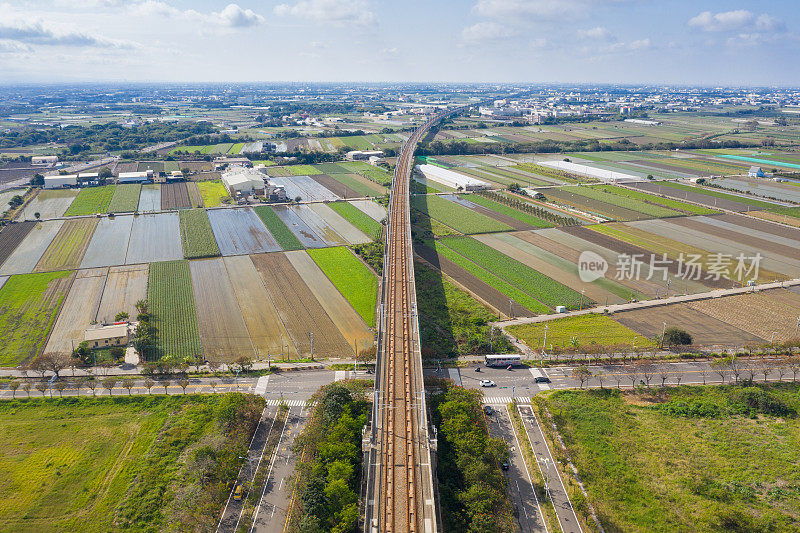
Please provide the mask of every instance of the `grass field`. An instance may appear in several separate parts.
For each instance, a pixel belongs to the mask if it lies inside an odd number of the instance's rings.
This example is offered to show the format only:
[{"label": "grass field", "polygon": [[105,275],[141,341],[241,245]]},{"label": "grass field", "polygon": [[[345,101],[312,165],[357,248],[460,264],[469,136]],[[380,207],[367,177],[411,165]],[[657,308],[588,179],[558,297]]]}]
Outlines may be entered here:
[{"label": "grass field", "polygon": [[568,187],[569,191],[582,196],[628,209],[656,218],[670,217],[682,215],[684,213],[626,195],[617,194],[615,189],[607,186],[597,187],[589,187],[579,186],[577,187]]},{"label": "grass field", "polygon": [[0,289],[0,356],[0,366],[14,366],[32,359],[40,353],[70,285],[71,279],[70,272],[39,273],[13,276]]},{"label": "grass field", "polygon": [[253,209],[272,235],[284,251],[296,250],[300,250],[304,248],[302,244],[286,225],[269,206],[258,206]]},{"label": "grass field", "polygon": [[416,196],[412,198],[412,207],[417,210],[461,233],[466,234],[506,231],[511,230],[509,226],[478,213],[468,208],[440,197],[428,195],[429,196]]},{"label": "grass field", "polygon": [[193,259],[219,256],[220,252],[207,214],[204,209],[179,210],[179,220],[183,252],[184,257],[188,259]]},{"label": "grass field", "polygon": [[377,295],[377,278],[364,264],[345,247],[336,247],[334,248],[309,249],[308,253],[321,269],[334,284],[369,326],[373,327],[375,323],[375,310]]},{"label": "grass field", "polygon": [[[214,530],[228,494],[225,483],[236,476],[239,465],[239,449],[244,448],[261,412],[263,400],[254,396],[235,394],[195,396],[157,394],[154,387],[154,394],[130,397],[0,401],[0,476],[0,527],[5,531],[72,531],[95,532],[118,531]],[[124,394],[118,387],[116,395]]]},{"label": "grass field", "polygon": [[[576,308],[580,305],[581,295],[575,291],[516,260],[474,239],[467,237],[449,237],[442,240],[443,244],[488,271],[493,273],[519,289],[524,291],[543,304],[552,309],[559,305],[564,305],[568,308]],[[584,306],[593,303],[587,298],[583,298]]]},{"label": "grass field", "polygon": [[137,210],[139,202],[139,198],[141,190],[141,184],[122,184],[116,186],[114,193],[108,207],[108,213],[133,212]]},{"label": "grass field", "polygon": [[601,346],[624,345],[633,348],[635,339],[635,346],[642,347],[653,346],[653,341],[642,335],[638,335],[633,331],[606,316],[594,313],[539,323],[527,324],[507,327],[508,332],[522,340],[533,349],[540,348],[545,336],[545,326],[547,326],[547,351],[550,346],[561,347],[580,346],[595,344]]},{"label": "grass field", "polygon": [[370,236],[373,240],[377,240],[381,238],[383,226],[365,213],[354,206],[347,202],[335,202],[327,204],[328,206],[365,234]]},{"label": "grass field", "polygon": [[[800,443],[800,423],[796,415],[800,407],[800,392],[797,385],[788,383],[777,385],[686,386],[623,393],[614,389],[583,391],[560,391],[535,397],[534,402],[541,416],[545,405],[554,418],[545,417],[543,425],[552,436],[551,421],[555,422],[591,501],[606,531],[655,532],[694,531],[700,532],[723,531],[800,531],[800,501],[798,490],[797,448]],[[571,473],[561,469],[571,490],[575,507],[585,517],[585,504]]]},{"label": "grass field", "polygon": [[64,216],[71,216],[90,215],[98,213],[106,213],[115,191],[115,185],[106,185],[104,186],[83,188],[67,210]]},{"label": "grass field", "polygon": [[221,181],[217,180],[211,181],[201,181],[197,182],[205,207],[215,207],[222,204],[222,199],[229,196],[227,191]]},{"label": "grass field", "polygon": [[36,272],[78,269],[86,249],[98,223],[98,218],[81,218],[77,219],[66,220],[56,236],[39,261],[35,268]]},{"label": "grass field", "polygon": [[470,194],[463,197],[474,203],[508,216],[526,224],[539,228],[552,227],[551,223],[529,214],[476,194]]},{"label": "grass field", "polygon": [[620,196],[642,201],[651,204],[655,204],[669,208],[684,211],[697,215],[705,215],[717,213],[717,211],[677,200],[665,198],[655,195],[636,190],[610,185],[597,185],[590,188],[599,189]]},{"label": "grass field", "polygon": [[150,264],[147,293],[150,312],[152,316],[152,323],[157,329],[157,347],[158,355],[173,355],[181,359],[187,356],[201,355],[201,348],[189,262],[184,260],[159,262]]},{"label": "grass field", "polygon": [[294,165],[286,167],[293,175],[302,176],[309,176],[313,175],[322,174],[322,173],[319,169],[312,165],[304,165]]}]

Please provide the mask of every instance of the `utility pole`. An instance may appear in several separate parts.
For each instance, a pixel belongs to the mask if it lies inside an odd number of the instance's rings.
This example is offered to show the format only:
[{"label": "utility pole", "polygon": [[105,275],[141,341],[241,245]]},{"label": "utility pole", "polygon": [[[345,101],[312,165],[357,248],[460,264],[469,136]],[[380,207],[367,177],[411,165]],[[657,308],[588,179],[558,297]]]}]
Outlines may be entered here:
[{"label": "utility pole", "polygon": [[513,319],[513,300],[509,299],[509,318],[512,319]]},{"label": "utility pole", "polygon": [[281,355],[281,359],[285,361],[284,354],[284,350],[283,333],[281,333],[280,336],[280,341]]},{"label": "utility pole", "polygon": [[797,338],[798,336],[798,330],[800,327],[800,317],[798,317],[795,329],[795,332],[794,337]]},{"label": "utility pole", "polygon": [[545,327],[545,334],[543,343],[542,347],[542,351],[543,355],[544,355],[546,348],[546,344],[548,331],[549,325],[546,324]]},{"label": "utility pole", "polygon": [[662,333],[660,341],[659,349],[663,349],[664,338],[665,334],[666,326],[666,322],[664,322],[663,325]]},{"label": "utility pole", "polygon": [[585,291],[585,289],[582,289],[581,292],[580,307],[579,311],[580,309],[582,312],[583,299]]},{"label": "utility pole", "polygon": [[354,336],[354,351],[355,357],[354,362],[355,360],[354,367],[354,375],[357,371],[358,355],[357,344],[357,340]]},{"label": "utility pole", "polygon": [[310,337],[311,347],[310,345],[311,353],[311,359],[313,362],[314,358],[314,337],[313,332],[310,332]]}]

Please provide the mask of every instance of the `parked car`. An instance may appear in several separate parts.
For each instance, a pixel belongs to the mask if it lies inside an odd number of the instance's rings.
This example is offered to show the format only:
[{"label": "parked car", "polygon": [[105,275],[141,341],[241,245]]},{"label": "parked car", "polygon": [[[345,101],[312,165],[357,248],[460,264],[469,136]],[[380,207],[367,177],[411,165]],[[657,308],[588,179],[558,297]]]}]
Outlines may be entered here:
[{"label": "parked car", "polygon": [[536,377],[534,380],[535,383],[551,383],[551,381],[548,377],[542,376],[538,376],[540,377]]},{"label": "parked car", "polygon": [[234,492],[234,500],[239,501],[242,499],[243,495],[243,488],[242,484],[238,484],[235,489]]},{"label": "parked car", "polygon": [[491,380],[485,379],[480,381],[480,386],[483,387],[494,387],[496,383]]},{"label": "parked car", "polygon": [[483,407],[484,413],[487,415],[492,415],[494,411],[492,407],[488,405],[487,405]]}]

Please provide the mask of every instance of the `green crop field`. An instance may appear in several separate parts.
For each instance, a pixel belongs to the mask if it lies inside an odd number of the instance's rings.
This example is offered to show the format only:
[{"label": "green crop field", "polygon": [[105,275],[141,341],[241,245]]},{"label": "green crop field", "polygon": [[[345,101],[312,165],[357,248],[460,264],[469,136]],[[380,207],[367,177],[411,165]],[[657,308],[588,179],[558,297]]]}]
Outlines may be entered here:
[{"label": "green crop field", "polygon": [[241,462],[238,458],[258,420],[264,401],[256,396],[239,394],[168,396],[157,394],[157,385],[152,395],[124,396],[118,387],[113,398],[18,399],[25,394],[18,390],[17,400],[0,402],[0,486],[0,527],[4,531],[74,531],[91,532],[125,531],[211,530],[215,528],[229,493],[225,484],[235,478]]},{"label": "green crop field", "polygon": [[205,207],[215,207],[222,204],[222,199],[229,196],[227,191],[221,181],[217,180],[211,181],[198,181],[197,184],[201,194]]},{"label": "green crop field", "polygon": [[375,322],[375,310],[377,295],[377,278],[364,264],[345,247],[334,247],[332,248],[309,249],[308,253],[320,268],[334,284],[369,326],[374,328]]},{"label": "green crop field", "polygon": [[615,195],[623,196],[649,203],[660,205],[668,208],[685,211],[692,214],[699,215],[705,215],[717,213],[719,211],[672,199],[666,198],[640,191],[611,185],[598,185],[591,188],[600,189],[612,193]]},{"label": "green crop field", "polygon": [[547,326],[547,346],[562,347],[571,347],[575,342],[579,346],[586,346],[592,344],[603,346],[624,345],[631,348],[653,346],[653,341],[636,333],[605,315],[592,313],[590,314],[553,320],[545,322],[512,326],[507,328],[508,332],[522,340],[533,349],[540,348],[545,336],[545,326]]},{"label": "green crop field", "polygon": [[461,233],[466,234],[496,232],[512,230],[507,225],[471,210],[456,203],[437,196],[426,195],[428,196],[416,196],[412,198],[412,207]]},{"label": "green crop field", "polygon": [[553,227],[551,223],[529,214],[476,194],[470,194],[463,197],[474,203],[508,216],[526,224],[539,228]]},{"label": "green crop field", "polygon": [[612,188],[606,186],[600,187],[594,187],[576,186],[562,189],[587,198],[596,200],[644,214],[656,218],[679,216],[683,213],[657,205],[651,204],[639,199],[621,195],[615,194]]},{"label": "green crop field", "polygon": [[115,191],[115,185],[107,185],[98,187],[89,187],[81,189],[77,196],[65,213],[65,216],[71,216],[90,215],[98,213],[106,213]]},{"label": "green crop field", "polygon": [[[568,308],[578,308],[581,300],[581,295],[575,291],[518,261],[494,249],[487,245],[469,237],[448,237],[441,240],[444,245],[528,294],[546,306],[552,309],[559,305],[564,305]],[[584,306],[593,302],[584,296],[583,301]]]},{"label": "green crop field", "polygon": [[71,283],[70,272],[62,272],[39,273],[11,276],[0,291],[0,361],[0,366],[15,366],[21,363],[28,362],[37,356],[43,348],[49,332],[54,322]]},{"label": "green crop field", "polygon": [[243,147],[244,147],[245,143],[237,143],[232,146],[228,152],[230,154],[235,155],[239,154]]},{"label": "green crop field", "polygon": [[374,239],[372,240],[377,240],[381,238],[383,226],[365,213],[347,202],[334,202],[327,205],[339,214],[360,230]]},{"label": "green crop field", "polygon": [[525,292],[510,284],[493,273],[479,266],[475,263],[446,246],[439,241],[435,241],[434,245],[437,252],[446,258],[460,266],[480,280],[497,290],[524,307],[533,312],[539,314],[546,314],[552,312],[547,306],[535,299]]},{"label": "green crop field", "polygon": [[188,259],[193,259],[220,256],[220,251],[205,209],[180,210],[179,217],[180,230],[184,257]]},{"label": "green crop field", "polygon": [[365,183],[357,178],[348,174],[338,173],[329,175],[331,178],[339,182],[353,190],[358,194],[367,197],[372,197],[381,196],[386,193],[386,188],[382,185],[370,180]]},{"label": "green crop field", "polygon": [[152,323],[157,329],[157,347],[160,355],[173,355],[181,359],[187,356],[201,355],[201,348],[189,262],[185,260],[158,262],[150,264],[147,293]]},{"label": "green crop field", "polygon": [[[797,449],[800,444],[800,390],[795,383],[713,386],[685,386],[622,392],[616,389],[559,391],[533,397],[552,447],[555,443],[551,422],[555,424],[605,530],[637,532],[735,532],[800,531],[800,499],[798,493]],[[571,469],[561,469],[576,508],[586,522],[592,523]],[[545,405],[554,418],[543,412]]]},{"label": "green crop field", "polygon": [[302,176],[306,176],[322,174],[320,170],[313,165],[306,165],[303,164],[299,165],[295,165],[286,167],[293,175]]},{"label": "green crop field", "polygon": [[281,219],[277,215],[271,207],[267,206],[258,206],[253,209],[259,217],[284,251],[296,250],[300,250],[304,248],[302,244]]},{"label": "green crop field", "polygon": [[141,189],[141,184],[122,184],[116,186],[111,200],[108,206],[108,212],[112,213],[127,212],[133,212],[137,211]]}]

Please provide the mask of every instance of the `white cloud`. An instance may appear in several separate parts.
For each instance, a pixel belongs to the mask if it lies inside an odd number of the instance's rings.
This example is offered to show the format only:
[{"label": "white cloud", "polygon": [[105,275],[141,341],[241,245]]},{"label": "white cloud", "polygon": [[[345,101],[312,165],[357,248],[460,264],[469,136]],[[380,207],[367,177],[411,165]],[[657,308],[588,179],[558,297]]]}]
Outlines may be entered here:
[{"label": "white cloud", "polygon": [[494,22],[479,22],[462,30],[462,37],[465,41],[474,43],[500,40],[512,37],[518,33],[515,30]]},{"label": "white cloud", "polygon": [[647,50],[653,47],[651,40],[648,38],[644,38],[628,42],[618,42],[605,47],[602,51],[611,53],[620,52],[633,52]]},{"label": "white cloud", "polygon": [[690,19],[688,23],[690,27],[695,27],[707,32],[723,32],[743,30],[748,28],[754,31],[766,32],[783,30],[785,26],[781,20],[766,14],[762,14],[757,17],[750,11],[746,10],[736,10],[724,12],[714,13],[707,11],[701,13]]},{"label": "white cloud", "polygon": [[587,30],[578,30],[579,37],[586,39],[602,41],[611,41],[615,39],[611,32],[606,28],[598,26]]},{"label": "white cloud", "polygon": [[390,58],[395,57],[398,55],[398,48],[396,47],[392,47],[390,48],[385,48],[381,50],[380,50],[379,54],[384,57]]},{"label": "white cloud", "polygon": [[338,24],[352,24],[364,26],[377,22],[377,15],[372,11],[369,3],[365,0],[300,0],[292,5],[288,4],[280,4],[274,7],[274,14],[281,16],[290,16],[318,23],[332,22]]},{"label": "white cloud", "polygon": [[31,47],[24,44],[18,41],[10,40],[0,40],[0,53],[18,53],[27,52],[31,51]]},{"label": "white cloud", "polygon": [[220,24],[224,26],[233,27],[246,27],[258,25],[264,22],[264,17],[249,9],[244,9],[237,5],[232,3],[225,7],[221,12],[213,13],[209,16],[209,20]]},{"label": "white cloud", "polygon": [[265,20],[263,16],[249,9],[244,9],[234,3],[229,4],[219,12],[201,13],[192,9],[183,11],[158,0],[147,0],[127,6],[129,12],[135,16],[149,17],[155,16],[179,18],[201,22],[214,26],[233,27],[248,27],[262,24]]},{"label": "white cloud", "polygon": [[83,47],[110,48],[137,48],[138,44],[128,41],[110,39],[81,32],[68,28],[60,27],[40,19],[32,20],[25,20],[21,18],[4,16],[0,20],[0,39],[33,45]]},{"label": "white cloud", "polygon": [[528,18],[554,18],[564,16],[574,16],[579,14],[582,9],[586,7],[587,2],[583,0],[479,0],[472,9],[475,13],[483,17],[501,20],[515,20],[521,17]]}]

